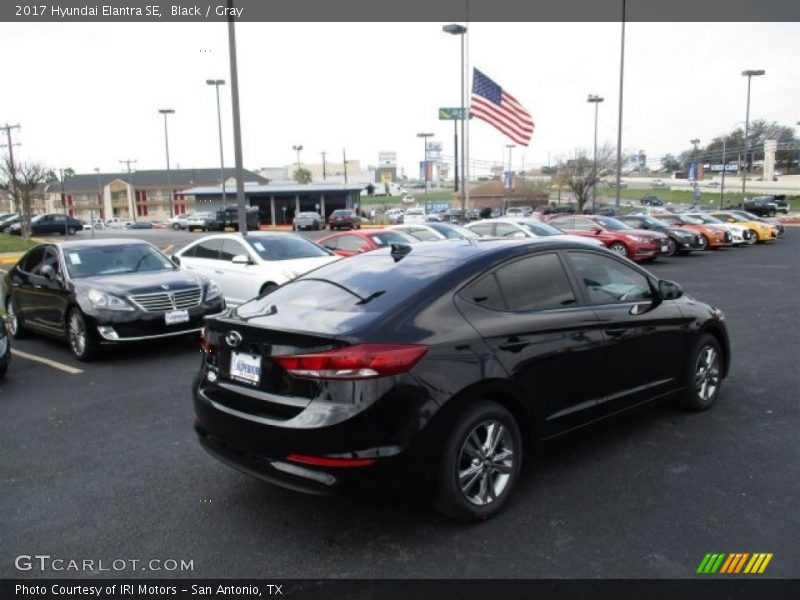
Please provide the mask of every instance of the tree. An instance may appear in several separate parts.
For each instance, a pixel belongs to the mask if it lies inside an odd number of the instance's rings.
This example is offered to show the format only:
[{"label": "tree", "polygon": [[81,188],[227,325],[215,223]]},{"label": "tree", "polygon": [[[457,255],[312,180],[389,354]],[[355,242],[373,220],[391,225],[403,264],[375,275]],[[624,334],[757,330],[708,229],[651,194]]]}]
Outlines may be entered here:
[{"label": "tree", "polygon": [[682,166],[681,161],[672,154],[668,154],[663,156],[661,160],[662,167],[667,171],[671,172],[681,170]]},{"label": "tree", "polygon": [[21,236],[25,239],[30,238],[30,229],[32,194],[37,187],[47,180],[48,169],[40,163],[26,163],[12,164],[9,157],[6,157],[0,167],[0,189],[10,193],[13,199],[15,207],[20,213]]},{"label": "tree", "polygon": [[312,180],[312,175],[311,171],[303,167],[299,167],[292,173],[292,178],[296,181],[301,184],[309,184]]},{"label": "tree", "polygon": [[537,183],[533,181],[522,179],[518,179],[515,184],[515,188],[512,194],[509,198],[508,206],[516,205],[534,207],[548,204],[549,198],[549,193],[544,184]]},{"label": "tree", "polygon": [[[579,212],[583,210],[584,205],[590,200],[592,190],[601,177],[616,173],[616,151],[610,144],[606,144],[597,150],[597,167],[595,171],[594,155],[585,149],[578,150],[574,158],[559,166],[558,179],[569,187],[575,196]],[[622,159],[623,164],[628,160],[624,155]]]}]

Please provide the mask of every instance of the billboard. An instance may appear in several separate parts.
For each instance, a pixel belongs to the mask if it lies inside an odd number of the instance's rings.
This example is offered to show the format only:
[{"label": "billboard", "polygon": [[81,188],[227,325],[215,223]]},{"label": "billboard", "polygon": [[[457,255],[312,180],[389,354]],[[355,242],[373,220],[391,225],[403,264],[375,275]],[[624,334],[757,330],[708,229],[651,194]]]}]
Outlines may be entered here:
[{"label": "billboard", "polygon": [[397,153],[394,151],[379,151],[378,161],[380,166],[384,166],[391,167],[396,166],[397,160]]}]

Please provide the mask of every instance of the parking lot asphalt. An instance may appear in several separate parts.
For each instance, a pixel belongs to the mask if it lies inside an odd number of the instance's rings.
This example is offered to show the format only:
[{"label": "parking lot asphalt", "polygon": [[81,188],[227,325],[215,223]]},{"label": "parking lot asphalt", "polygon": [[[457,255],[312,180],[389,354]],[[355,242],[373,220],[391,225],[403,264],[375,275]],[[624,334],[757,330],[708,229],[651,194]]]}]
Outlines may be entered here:
[{"label": "parking lot asphalt", "polygon": [[[789,228],[785,238],[771,245],[715,251],[661,260],[649,267],[657,276],[678,281],[687,293],[726,311],[734,361],[717,406],[705,413],[691,415],[663,405],[570,439],[524,467],[519,487],[504,513],[477,526],[453,523],[425,505],[364,505],[336,499],[305,496],[262,483],[228,468],[204,453],[193,436],[190,385],[199,363],[199,346],[193,339],[118,349],[92,364],[74,362],[65,345],[39,337],[13,343],[14,349],[80,370],[77,374],[15,355],[5,380],[0,380],[0,505],[3,525],[0,535],[0,577],[129,577],[146,576],[312,578],[690,578],[707,552],[769,552],[775,555],[762,577],[800,577],[800,552],[798,406],[800,399],[800,228]],[[20,554],[47,554],[64,559],[193,560],[190,572],[19,572],[13,559]]]}]

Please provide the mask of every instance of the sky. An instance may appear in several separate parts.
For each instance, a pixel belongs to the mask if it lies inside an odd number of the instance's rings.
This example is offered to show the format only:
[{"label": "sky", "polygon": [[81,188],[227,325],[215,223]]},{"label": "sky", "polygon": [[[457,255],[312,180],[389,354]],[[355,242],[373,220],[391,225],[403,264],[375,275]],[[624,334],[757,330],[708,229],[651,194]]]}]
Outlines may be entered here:
[{"label": "sky", "polygon": [[[70,167],[80,172],[123,170],[121,159],[135,159],[134,169],[165,169],[164,121],[157,109],[174,108],[168,122],[171,166],[185,168],[217,167],[219,162],[216,98],[206,78],[230,80],[227,23],[0,23],[0,55],[5,57],[0,95],[0,124],[21,124],[14,132],[15,158],[42,162],[53,168]],[[431,132],[443,143],[445,157],[453,155],[453,123],[438,120],[438,108],[460,105],[459,37],[443,33],[437,23],[237,23],[236,30],[244,167],[250,169],[288,165],[297,159],[292,146],[302,145],[301,162],[320,163],[323,150],[329,161],[341,161],[342,150],[363,166],[377,164],[379,151],[394,151],[406,176],[417,177],[424,147],[416,133]],[[699,138],[702,144],[743,124],[746,112],[747,78],[740,75],[744,69],[764,69],[767,74],[752,80],[750,117],[795,126],[800,119],[800,23],[628,23],[626,27],[622,148],[627,152],[643,150],[654,167],[660,156],[691,148],[690,139]],[[595,107],[586,101],[588,93],[603,96],[598,115],[598,144],[617,144],[621,23],[469,23],[468,60],[515,97],[532,114],[536,127],[529,147],[512,149],[513,169],[554,164],[581,150],[592,150]],[[473,119],[469,129],[470,158],[483,166],[508,161],[507,138],[486,123]],[[234,166],[230,86],[221,88],[225,165]]]}]

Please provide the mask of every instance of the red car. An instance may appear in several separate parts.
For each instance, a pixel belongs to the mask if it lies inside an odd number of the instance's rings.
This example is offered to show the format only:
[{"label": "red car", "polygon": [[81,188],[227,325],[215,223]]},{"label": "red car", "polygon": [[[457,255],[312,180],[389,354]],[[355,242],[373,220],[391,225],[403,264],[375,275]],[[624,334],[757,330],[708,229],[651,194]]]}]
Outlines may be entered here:
[{"label": "red car", "polygon": [[637,262],[646,262],[655,260],[659,254],[669,252],[669,240],[666,235],[650,231],[635,229],[617,219],[595,215],[566,215],[552,218],[548,223],[570,234],[591,237],[595,237],[603,242],[608,249]]},{"label": "red car", "polygon": [[398,231],[382,229],[364,229],[364,230],[336,233],[317,240],[317,243],[332,251],[337,255],[345,257],[382,248],[396,243],[403,244],[413,244],[420,240]]}]

